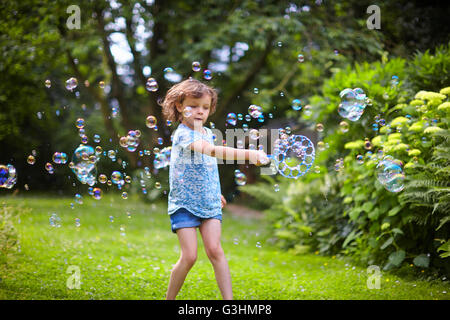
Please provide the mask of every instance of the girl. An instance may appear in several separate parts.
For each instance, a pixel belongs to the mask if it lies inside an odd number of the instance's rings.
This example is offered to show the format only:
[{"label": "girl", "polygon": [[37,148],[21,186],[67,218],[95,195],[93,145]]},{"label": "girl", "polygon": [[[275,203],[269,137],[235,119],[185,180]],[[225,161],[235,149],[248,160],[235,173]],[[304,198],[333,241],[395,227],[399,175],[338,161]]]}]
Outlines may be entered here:
[{"label": "girl", "polygon": [[169,180],[170,190],[168,200],[168,212],[171,221],[172,231],[177,234],[181,249],[181,256],[172,269],[166,299],[174,299],[180,290],[189,271],[195,263],[197,256],[197,236],[196,227],[198,227],[203,240],[206,253],[213,266],[217,283],[223,299],[233,299],[230,272],[220,241],[221,233],[222,209],[226,202],[221,193],[220,183],[216,158],[228,160],[247,160],[256,165],[268,164],[269,160],[263,151],[240,149],[214,145],[212,133],[210,129],[203,126],[210,114],[214,113],[217,102],[217,94],[215,90],[197,80],[191,78],[173,86],[167,93],[162,106],[164,115],[168,120],[181,122],[172,136],[172,147],[169,171]]}]

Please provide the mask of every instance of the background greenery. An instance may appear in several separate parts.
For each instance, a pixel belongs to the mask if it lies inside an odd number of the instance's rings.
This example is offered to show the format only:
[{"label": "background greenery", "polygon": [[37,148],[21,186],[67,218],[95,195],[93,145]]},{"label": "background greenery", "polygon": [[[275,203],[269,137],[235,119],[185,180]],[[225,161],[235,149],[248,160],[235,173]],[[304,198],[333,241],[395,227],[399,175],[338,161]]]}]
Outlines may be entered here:
[{"label": "background greenery", "polygon": [[[243,164],[239,167],[247,176],[247,185],[238,189],[234,181],[234,165],[220,166],[222,190],[227,198],[264,210],[270,224],[270,241],[294,253],[315,252],[325,255],[347,255],[362,265],[378,264],[386,270],[415,270],[430,277],[449,273],[449,172],[448,145],[450,41],[449,7],[438,1],[387,1],[378,4],[381,10],[381,30],[369,30],[366,25],[368,1],[306,1],[301,3],[285,1],[77,1],[81,11],[81,28],[70,30],[66,25],[70,1],[52,2],[27,0],[2,2],[0,6],[0,164],[14,164],[19,175],[14,190],[0,189],[0,195],[23,193],[73,195],[77,193],[87,196],[87,186],[80,184],[67,166],[55,165],[55,174],[48,174],[44,167],[56,150],[66,152],[70,159],[80,140],[74,121],[82,116],[86,121],[86,133],[91,144],[94,134],[100,134],[103,151],[117,150],[117,161],[102,157],[98,165],[99,172],[108,175],[115,169],[132,177],[132,184],[126,184],[124,191],[150,202],[167,199],[167,169],[153,170],[153,156],[138,153],[170,145],[170,135],[177,125],[166,126],[158,103],[173,83],[165,78],[163,70],[169,66],[184,79],[193,76],[216,88],[219,94],[218,110],[210,119],[218,129],[224,130],[226,113],[232,112],[246,114],[249,104],[261,105],[266,116],[263,123],[252,120],[248,127],[281,128],[289,125],[294,133],[307,135],[314,142],[323,141],[329,145],[326,150],[317,152],[315,163],[321,172],[312,171],[298,180],[260,176],[258,169]],[[349,132],[342,133],[338,125],[343,119],[338,115],[339,91],[360,86],[372,101],[359,121],[350,123]],[[403,161],[406,178],[405,190],[397,194],[388,192],[376,180],[375,169],[380,150]],[[134,128],[143,132],[137,152],[129,152],[118,145],[119,138]],[[17,234],[12,226],[2,230],[2,248],[15,247]],[[129,52],[130,59],[124,64],[113,54],[119,35]],[[210,82],[190,68],[193,60],[214,71]],[[312,109],[311,115],[292,110],[291,103],[296,97]],[[158,117],[158,131],[147,129],[145,119],[149,114]],[[158,80],[158,92],[148,92],[144,86],[149,76]],[[64,84],[69,77],[78,78],[78,87],[73,93],[65,89]],[[375,132],[371,127],[378,114],[387,124]],[[338,158],[344,158],[344,167],[336,173],[333,165]],[[365,137],[373,143],[372,156],[363,147]],[[29,165],[25,159],[35,150],[37,163]],[[118,189],[103,185],[104,194],[114,194]],[[313,130],[318,122],[324,125],[323,133]],[[357,154],[364,155],[364,165],[356,162]],[[394,75],[399,77],[399,83],[392,87],[391,80]],[[144,75],[144,67],[151,67],[151,75]],[[51,79],[51,89],[44,86],[46,79]],[[117,117],[112,114],[112,107],[120,109]],[[298,54],[304,54],[305,62],[298,62]],[[105,90],[99,87],[100,80],[106,82]],[[143,195],[142,185],[146,186],[148,193]],[[281,186],[275,193],[274,184]],[[156,141],[163,137],[162,146]]]}]

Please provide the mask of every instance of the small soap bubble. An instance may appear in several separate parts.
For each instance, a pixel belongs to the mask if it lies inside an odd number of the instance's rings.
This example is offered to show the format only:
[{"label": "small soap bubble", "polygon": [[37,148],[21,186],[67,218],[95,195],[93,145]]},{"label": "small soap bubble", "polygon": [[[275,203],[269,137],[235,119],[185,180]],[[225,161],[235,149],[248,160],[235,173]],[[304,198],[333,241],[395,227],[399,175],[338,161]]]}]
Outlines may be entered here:
[{"label": "small soap bubble", "polygon": [[[251,104],[248,109],[248,114],[253,118],[257,118],[261,116],[262,114],[262,108],[260,106]],[[247,121],[247,118],[246,119]]]},{"label": "small soap bubble", "polygon": [[303,55],[302,54],[298,54],[297,58],[298,62],[303,63],[305,59]]},{"label": "small soap bubble", "polygon": [[349,124],[345,121],[341,121],[339,125],[340,125],[340,129],[342,133],[344,133],[348,132],[349,128]]},{"label": "small soap bubble", "polygon": [[47,79],[45,82],[45,86],[48,88],[52,87],[51,86],[51,80]]},{"label": "small soap bubble", "polygon": [[80,129],[84,128],[85,124],[85,120],[82,118],[78,118],[76,121],[76,126],[79,130]]},{"label": "small soap bubble", "polygon": [[66,81],[66,89],[70,91],[72,91],[77,87],[78,83],[77,79],[73,77],[72,77],[67,80]]},{"label": "small soap bubble", "polygon": [[33,155],[29,155],[27,159],[27,163],[31,165],[34,165],[36,160],[34,156]]},{"label": "small soap bubble", "polygon": [[83,204],[83,199],[81,195],[79,194],[75,194],[75,202],[79,204]]},{"label": "small soap bubble", "polygon": [[54,168],[52,164],[48,162],[47,162],[45,166],[45,169],[51,174],[55,173],[54,172]]},{"label": "small soap bubble", "polygon": [[206,68],[203,72],[203,76],[205,80],[211,80],[212,78],[212,74],[211,70],[207,69]]},{"label": "small soap bubble", "polygon": [[190,106],[186,106],[183,111],[183,116],[186,118],[188,118],[192,116],[192,108]]},{"label": "small soap bubble", "polygon": [[105,82],[104,81],[100,81],[99,83],[99,87],[102,89],[106,88],[105,87]]},{"label": "small soap bubble", "polygon": [[93,195],[92,195],[94,199],[99,200],[101,199],[102,195],[102,190],[99,188],[97,187],[93,189]]},{"label": "small soap bubble", "polygon": [[195,72],[199,72],[201,70],[201,66],[200,62],[196,61],[195,61],[193,62],[192,63],[192,70]]},{"label": "small soap bubble", "polygon": [[301,104],[301,100],[299,99],[294,99],[292,102],[291,106],[293,110],[297,111],[301,110],[302,106]]},{"label": "small soap bubble", "polygon": [[260,132],[256,129],[252,129],[249,131],[249,135],[250,139],[254,140],[258,140],[260,136]]},{"label": "small soap bubble", "polygon": [[367,151],[368,150],[372,149],[372,144],[368,138],[365,138],[364,147]]},{"label": "small soap bubble", "polygon": [[357,155],[356,157],[357,163],[361,164],[364,163],[364,157],[361,155]]},{"label": "small soap bubble", "polygon": [[158,85],[157,81],[153,78],[148,78],[146,84],[146,90],[150,91],[151,92],[156,92],[158,89]]},{"label": "small soap bubble", "polygon": [[247,179],[245,174],[239,171],[237,172],[235,172],[235,181],[237,185],[242,186],[246,184]]},{"label": "small soap bubble", "polygon": [[321,132],[323,132],[324,128],[324,127],[322,123],[318,123],[317,125],[316,123],[316,131]]},{"label": "small soap bubble", "polygon": [[237,117],[235,113],[228,113],[226,119],[226,123],[230,125],[235,126],[237,122]]},{"label": "small soap bubble", "polygon": [[122,196],[122,199],[128,199],[128,193],[127,192],[123,192],[121,196]]}]

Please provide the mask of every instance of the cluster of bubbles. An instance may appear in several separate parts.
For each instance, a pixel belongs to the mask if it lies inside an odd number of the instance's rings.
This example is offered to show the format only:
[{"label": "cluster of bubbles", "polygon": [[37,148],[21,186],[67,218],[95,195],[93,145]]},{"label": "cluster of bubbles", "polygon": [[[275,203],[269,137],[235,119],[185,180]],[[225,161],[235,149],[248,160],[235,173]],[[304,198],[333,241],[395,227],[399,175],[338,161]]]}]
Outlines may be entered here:
[{"label": "cluster of bubbles", "polygon": [[377,172],[377,179],[388,191],[393,192],[401,192],[404,188],[404,184],[405,176],[403,170],[403,163],[389,155],[386,155],[379,161],[376,168]]},{"label": "cluster of bubbles", "polygon": [[168,166],[170,163],[171,147],[169,146],[160,150],[157,148],[155,148],[154,153],[154,159],[153,164],[155,169],[161,169]]},{"label": "cluster of bubbles", "polygon": [[272,156],[275,166],[279,173],[285,177],[297,179],[307,173],[313,164],[315,157],[315,151],[313,143],[306,137],[301,135],[295,135],[289,136],[286,134],[282,134],[280,138],[276,140],[274,151]]},{"label": "cluster of bubbles", "polygon": [[338,111],[341,116],[348,119],[352,121],[356,121],[360,118],[363,113],[368,101],[365,92],[360,88],[351,89],[347,88],[340,92],[341,103],[339,104]]},{"label": "cluster of bubbles", "polygon": [[93,186],[96,181],[97,171],[96,164],[100,158],[97,157],[93,147],[86,145],[81,144],[74,152],[72,159],[69,166],[76,176],[81,183],[86,184]]},{"label": "cluster of bubbles", "polygon": [[122,147],[127,149],[130,152],[135,152],[138,147],[139,146],[141,133],[140,130],[130,130],[127,135],[120,138],[119,143]]},{"label": "cluster of bubbles", "polygon": [[16,170],[14,166],[9,164],[6,165],[0,164],[0,188],[2,188],[11,189],[15,184],[17,180]]},{"label": "cluster of bubbles", "polygon": [[67,160],[67,154],[63,152],[55,152],[52,158],[54,163],[59,164],[66,164]]}]

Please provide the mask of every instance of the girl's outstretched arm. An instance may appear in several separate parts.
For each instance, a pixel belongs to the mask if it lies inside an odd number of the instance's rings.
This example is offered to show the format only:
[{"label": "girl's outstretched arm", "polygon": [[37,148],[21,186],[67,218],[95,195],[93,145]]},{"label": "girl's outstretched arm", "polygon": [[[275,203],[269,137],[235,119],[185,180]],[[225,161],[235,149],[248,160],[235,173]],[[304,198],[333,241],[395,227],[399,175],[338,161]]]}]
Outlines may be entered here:
[{"label": "girl's outstretched arm", "polygon": [[203,154],[221,159],[228,160],[248,160],[252,163],[258,166],[268,164],[270,161],[264,151],[259,150],[239,149],[230,147],[220,146],[216,146],[204,140],[199,140],[194,142],[190,145],[190,149]]}]

